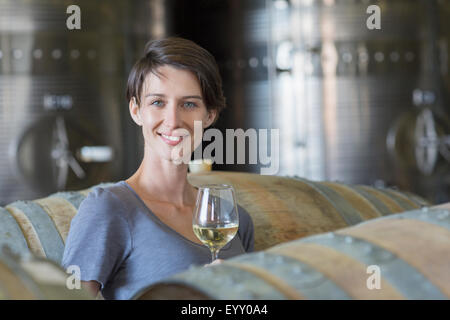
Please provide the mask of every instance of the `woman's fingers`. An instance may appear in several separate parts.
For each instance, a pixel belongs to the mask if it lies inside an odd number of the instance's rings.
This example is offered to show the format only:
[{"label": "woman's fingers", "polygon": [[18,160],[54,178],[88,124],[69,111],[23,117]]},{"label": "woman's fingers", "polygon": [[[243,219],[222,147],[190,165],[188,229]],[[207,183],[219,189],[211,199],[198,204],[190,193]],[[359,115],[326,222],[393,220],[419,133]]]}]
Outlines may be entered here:
[{"label": "woman's fingers", "polygon": [[203,265],[206,267],[213,265],[216,265],[221,263],[225,260],[221,259],[218,259],[214,260],[212,263],[208,264]]}]

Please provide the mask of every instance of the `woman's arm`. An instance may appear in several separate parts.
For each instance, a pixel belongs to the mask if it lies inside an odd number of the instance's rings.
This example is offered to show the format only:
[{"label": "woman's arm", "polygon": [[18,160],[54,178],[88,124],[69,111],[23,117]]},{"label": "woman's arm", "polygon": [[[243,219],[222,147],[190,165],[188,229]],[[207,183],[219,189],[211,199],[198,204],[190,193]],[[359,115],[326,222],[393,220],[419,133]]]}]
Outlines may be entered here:
[{"label": "woman's arm", "polygon": [[247,253],[254,251],[254,227],[252,219],[249,213],[242,207],[238,205],[239,215],[239,226],[238,233],[241,240],[244,248]]}]

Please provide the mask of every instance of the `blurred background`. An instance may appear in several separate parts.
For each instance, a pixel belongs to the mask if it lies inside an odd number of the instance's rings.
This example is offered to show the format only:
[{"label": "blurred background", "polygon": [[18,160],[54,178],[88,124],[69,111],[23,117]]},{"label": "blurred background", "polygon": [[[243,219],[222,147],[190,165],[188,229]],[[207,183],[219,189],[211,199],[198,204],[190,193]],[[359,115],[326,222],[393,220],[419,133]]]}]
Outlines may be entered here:
[{"label": "blurred background", "polygon": [[[216,57],[223,78],[228,107],[216,125],[217,129],[280,129],[280,158],[279,175],[397,188],[416,193],[435,203],[450,202],[450,87],[449,70],[450,0],[166,0],[0,0],[0,206],[14,201],[42,197],[59,190],[78,190],[105,181],[124,179],[133,174],[141,161],[143,146],[141,134],[129,116],[125,90],[129,70],[142,53],[147,40],[175,35],[191,39],[207,49]],[[69,30],[66,25],[67,7],[75,4],[81,8],[81,30]],[[365,11],[373,3],[381,8],[381,30],[369,30],[365,24],[370,15]],[[215,165],[213,170],[234,170],[260,173],[261,165]]]}]

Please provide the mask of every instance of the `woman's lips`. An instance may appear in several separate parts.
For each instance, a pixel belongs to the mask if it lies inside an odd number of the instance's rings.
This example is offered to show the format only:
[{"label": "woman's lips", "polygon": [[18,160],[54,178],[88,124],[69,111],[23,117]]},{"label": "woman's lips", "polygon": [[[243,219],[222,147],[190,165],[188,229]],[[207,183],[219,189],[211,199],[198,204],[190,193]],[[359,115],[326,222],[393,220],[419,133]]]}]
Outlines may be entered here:
[{"label": "woman's lips", "polygon": [[183,137],[179,136],[171,136],[160,133],[159,134],[160,136],[165,143],[169,145],[174,146],[180,143],[183,139]]}]

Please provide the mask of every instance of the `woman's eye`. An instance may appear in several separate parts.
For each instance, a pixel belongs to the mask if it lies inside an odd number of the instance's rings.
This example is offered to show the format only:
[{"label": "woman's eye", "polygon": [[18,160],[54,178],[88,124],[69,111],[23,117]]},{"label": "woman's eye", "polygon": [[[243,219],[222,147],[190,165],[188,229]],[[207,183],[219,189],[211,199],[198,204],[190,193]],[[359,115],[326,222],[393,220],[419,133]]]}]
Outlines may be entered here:
[{"label": "woman's eye", "polygon": [[155,101],[154,101],[150,104],[153,105],[158,106],[158,107],[163,105],[163,102],[161,100],[157,100]]},{"label": "woman's eye", "polygon": [[184,105],[186,108],[193,108],[197,106],[194,102],[185,102]]}]

